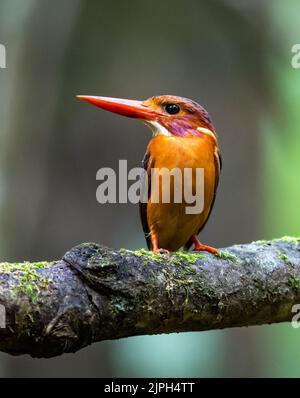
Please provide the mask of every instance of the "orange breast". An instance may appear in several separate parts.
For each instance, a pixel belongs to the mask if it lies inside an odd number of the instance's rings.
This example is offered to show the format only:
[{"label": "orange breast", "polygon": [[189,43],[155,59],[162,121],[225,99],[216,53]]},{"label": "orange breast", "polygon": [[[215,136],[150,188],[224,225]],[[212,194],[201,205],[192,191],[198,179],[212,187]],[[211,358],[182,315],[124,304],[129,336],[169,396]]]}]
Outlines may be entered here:
[{"label": "orange breast", "polygon": [[211,137],[205,138],[196,137],[190,138],[158,135],[151,140],[148,146],[148,152],[150,156],[149,167],[159,169],[165,168],[169,170],[175,169],[180,169],[182,174],[185,173],[184,169],[187,168],[194,170],[191,178],[187,178],[190,174],[186,175],[182,182],[186,182],[196,193],[196,168],[204,169],[204,207],[200,214],[187,214],[187,207],[192,206],[184,200],[180,203],[175,203],[174,196],[174,180],[172,177],[169,183],[170,199],[170,203],[161,203],[162,197],[162,184],[164,180],[162,178],[151,180],[151,192],[152,198],[160,197],[160,202],[156,203],[150,198],[147,205],[147,220],[150,234],[155,234],[158,241],[158,247],[172,251],[177,250],[186,244],[193,234],[197,234],[206,221],[214,198],[217,171],[215,156],[216,143]]}]

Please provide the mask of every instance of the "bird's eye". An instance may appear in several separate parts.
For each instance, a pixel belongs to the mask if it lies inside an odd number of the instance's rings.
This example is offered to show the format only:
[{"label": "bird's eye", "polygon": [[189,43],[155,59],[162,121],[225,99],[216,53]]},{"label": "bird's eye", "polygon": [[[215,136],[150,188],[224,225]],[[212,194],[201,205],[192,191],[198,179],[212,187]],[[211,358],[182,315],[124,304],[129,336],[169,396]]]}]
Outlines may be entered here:
[{"label": "bird's eye", "polygon": [[165,107],[166,112],[169,114],[173,115],[179,113],[180,109],[179,105],[175,104],[167,104]]}]

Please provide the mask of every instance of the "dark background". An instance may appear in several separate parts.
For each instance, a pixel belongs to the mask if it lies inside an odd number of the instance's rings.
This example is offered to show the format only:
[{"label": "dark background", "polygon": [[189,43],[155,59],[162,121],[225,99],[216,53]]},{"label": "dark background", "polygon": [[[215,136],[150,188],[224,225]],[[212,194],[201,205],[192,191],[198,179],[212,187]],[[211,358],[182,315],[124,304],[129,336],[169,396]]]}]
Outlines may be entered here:
[{"label": "dark background", "polygon": [[[299,15],[300,3],[296,1],[187,0],[142,1],[68,0],[0,0],[0,42],[7,47],[7,69],[0,69],[0,258],[9,261],[58,259],[71,247],[83,241],[94,241],[117,248],[136,248],[145,247],[137,205],[98,205],[95,195],[97,186],[96,171],[105,166],[117,169],[119,159],[128,159],[129,167],[139,167],[151,132],[138,122],[100,111],[75,99],[75,94],[86,94],[139,99],[162,94],[174,94],[194,99],[209,110],[219,136],[224,166],[214,212],[201,238],[204,242],[218,247],[255,240],[299,233],[299,128],[300,70],[292,69],[291,62],[291,46],[300,41]],[[15,358],[0,354],[0,376],[149,376],[300,376],[300,334],[288,324],[219,331],[130,338],[118,341],[98,343],[80,352],[49,360],[34,360],[26,356]]]}]

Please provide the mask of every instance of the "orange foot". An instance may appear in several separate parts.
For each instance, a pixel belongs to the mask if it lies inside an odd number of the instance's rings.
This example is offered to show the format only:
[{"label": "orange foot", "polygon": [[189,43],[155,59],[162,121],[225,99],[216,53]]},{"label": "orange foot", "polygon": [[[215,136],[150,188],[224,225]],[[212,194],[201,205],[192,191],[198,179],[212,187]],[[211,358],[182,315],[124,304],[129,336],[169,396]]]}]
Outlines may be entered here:
[{"label": "orange foot", "polygon": [[205,245],[201,244],[201,243],[195,235],[192,238],[192,240],[194,244],[195,245],[193,250],[196,251],[206,251],[211,253],[217,256],[220,256],[220,254],[218,250],[212,247]]},{"label": "orange foot", "polygon": [[151,239],[153,250],[154,253],[163,254],[169,254],[169,251],[165,249],[160,248],[158,247],[158,243],[156,235],[152,234],[154,235],[151,235]]}]

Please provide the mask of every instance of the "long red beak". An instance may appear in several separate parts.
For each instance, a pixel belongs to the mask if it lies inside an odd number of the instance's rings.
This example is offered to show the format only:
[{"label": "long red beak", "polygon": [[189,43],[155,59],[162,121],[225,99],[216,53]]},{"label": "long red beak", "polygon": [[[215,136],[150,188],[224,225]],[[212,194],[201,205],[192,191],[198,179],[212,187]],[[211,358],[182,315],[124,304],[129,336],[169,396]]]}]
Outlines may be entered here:
[{"label": "long red beak", "polygon": [[144,105],[143,101],[113,98],[106,97],[88,96],[79,95],[77,98],[88,102],[96,106],[105,110],[129,117],[137,118],[145,120],[153,120],[159,113],[150,107],[146,105]]}]

